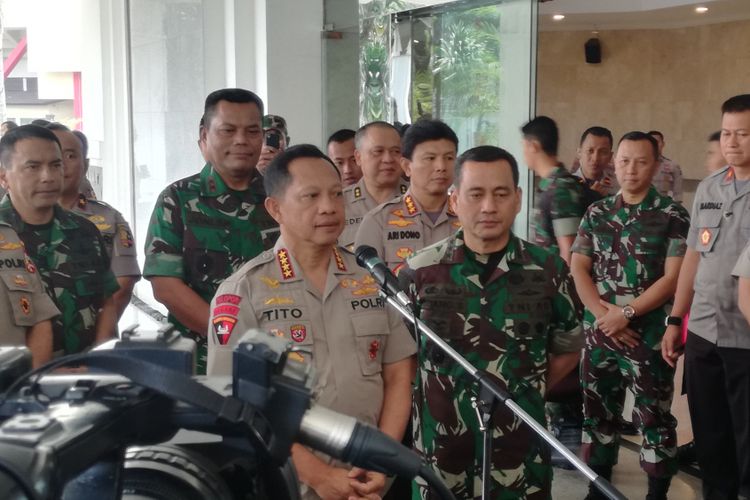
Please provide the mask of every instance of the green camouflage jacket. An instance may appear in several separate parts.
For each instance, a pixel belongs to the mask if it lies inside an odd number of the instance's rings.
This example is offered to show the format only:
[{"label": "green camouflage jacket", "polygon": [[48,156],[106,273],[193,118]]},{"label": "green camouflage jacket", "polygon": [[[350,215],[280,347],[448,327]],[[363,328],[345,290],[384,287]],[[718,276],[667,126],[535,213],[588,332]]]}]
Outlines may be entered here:
[{"label": "green camouflage jacket", "polygon": [[[509,391],[515,401],[540,422],[545,422],[544,397],[549,353],[579,352],[583,344],[573,293],[572,282],[567,267],[560,257],[512,235],[503,256],[483,285],[479,278],[485,273],[486,256],[477,256],[463,244],[463,230],[415,254],[399,274],[399,280],[412,297],[418,316],[472,364],[490,374],[494,380]],[[469,398],[477,393],[476,385],[461,368],[423,337],[418,352],[418,369],[414,419],[415,446],[440,473],[457,498],[473,498],[481,493],[474,487],[480,483],[481,441],[476,414]],[[493,485],[509,495],[495,498],[548,498],[551,478],[547,451],[530,429],[504,407],[494,412]]]},{"label": "green camouflage jacket", "polygon": [[60,207],[55,207],[53,220],[48,224],[37,226],[24,223],[7,195],[0,203],[0,219],[13,227],[24,244],[26,251],[36,266],[48,293],[62,314],[53,320],[53,348],[56,353],[70,354],[80,352],[92,346],[95,340],[97,315],[105,300],[120,288],[110,269],[110,262],[101,235],[95,225],[84,218]]},{"label": "green camouflage jacket", "polygon": [[[601,297],[608,302],[622,306],[627,305],[663,276],[666,257],[683,257],[686,251],[686,239],[689,227],[689,216],[686,210],[670,197],[659,195],[652,186],[643,201],[633,207],[625,204],[620,194],[596,202],[590,206],[581,222],[572,251],[592,258],[591,276]],[[671,309],[671,300],[664,305],[632,321],[631,327],[644,334],[643,339],[651,348],[660,342],[665,318]],[[586,309],[584,317],[584,326],[587,330],[593,327],[594,316]]]},{"label": "green camouflage jacket", "polygon": [[559,253],[556,237],[563,236],[574,236],[586,208],[583,187],[576,178],[566,170],[564,166],[560,165],[553,171],[549,177],[540,179],[535,199],[533,226],[534,243],[556,253]]},{"label": "green camouflage jacket", "polygon": [[[221,282],[245,263],[265,250],[273,247],[279,233],[278,226],[264,208],[265,193],[260,175],[256,175],[246,191],[234,191],[229,188],[208,163],[200,173],[175,182],[167,187],[159,196],[150,221],[145,248],[145,262],[143,276],[148,277],[162,276],[180,278],[204,300],[209,303]],[[186,334],[188,330],[170,314],[168,319]]]}]

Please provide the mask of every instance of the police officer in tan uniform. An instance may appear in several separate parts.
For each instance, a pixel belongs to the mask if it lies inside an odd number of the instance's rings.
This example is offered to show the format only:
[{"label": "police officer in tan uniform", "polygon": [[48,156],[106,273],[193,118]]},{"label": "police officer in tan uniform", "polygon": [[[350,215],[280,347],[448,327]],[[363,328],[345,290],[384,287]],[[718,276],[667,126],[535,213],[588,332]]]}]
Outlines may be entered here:
[{"label": "police officer in tan uniform", "polygon": [[56,316],[60,313],[49,296],[45,293],[43,285],[34,265],[25,252],[23,244],[14,230],[4,222],[0,222],[0,346],[25,345],[30,349],[34,368],[40,366],[52,358],[52,327],[50,319]]},{"label": "police officer in tan uniform", "polygon": [[420,120],[407,130],[402,140],[402,153],[401,166],[411,180],[408,192],[402,196],[386,202],[364,216],[357,233],[354,248],[364,245],[372,246],[391,269],[397,272],[404,264],[406,259],[416,251],[446,238],[456,231],[459,226],[458,219],[451,210],[448,200],[448,190],[453,182],[454,167],[459,139],[449,126],[438,120]]},{"label": "police officer in tan uniform", "polygon": [[344,195],[346,207],[345,228],[339,239],[339,245],[352,249],[359,226],[365,214],[383,203],[406,193],[409,184],[401,178],[402,171],[400,163],[401,157],[401,138],[395,127],[388,123],[377,121],[362,126],[355,134],[355,158],[361,168],[363,176],[358,182],[345,188]]},{"label": "police officer in tan uniform", "polygon": [[80,191],[86,168],[85,157],[81,140],[62,124],[54,123],[47,126],[57,137],[61,144],[65,169],[62,194],[59,203],[64,208],[83,216],[96,225],[100,232],[104,241],[106,250],[110,258],[110,268],[115,276],[120,287],[113,295],[119,318],[129,303],[135,283],[140,279],[141,275],[137,260],[137,255],[131,230],[129,225],[118,211],[104,202],[86,198]]},{"label": "police officer in tan uniform", "polygon": [[728,165],[703,179],[696,190],[687,240],[688,249],[682,264],[674,303],[662,343],[662,357],[673,366],[682,352],[682,318],[689,310],[688,333],[684,346],[686,386],[697,460],[700,466],[703,486],[703,498],[750,498],[750,328],[738,304],[738,280],[731,275],[739,257],[750,241],[750,93],[729,98],[722,104],[721,151]]},{"label": "police officer in tan uniform", "polygon": [[[344,207],[340,174],[328,158],[314,146],[302,145],[290,148],[275,158],[267,169],[263,182],[268,196],[264,205],[280,226],[281,235],[274,248],[251,260],[221,284],[211,303],[208,337],[208,374],[231,374],[231,351],[245,330],[258,327],[290,340],[293,344],[311,349],[317,378],[315,391],[317,403],[376,426],[395,439],[401,440],[410,412],[415,345],[398,314],[386,309],[384,300],[378,296],[378,286],[368,274],[358,267],[352,254],[335,244],[343,226]],[[313,453],[296,444],[291,454],[302,484],[303,498],[376,498],[384,484],[384,476],[374,472],[348,468],[326,456]]]}]

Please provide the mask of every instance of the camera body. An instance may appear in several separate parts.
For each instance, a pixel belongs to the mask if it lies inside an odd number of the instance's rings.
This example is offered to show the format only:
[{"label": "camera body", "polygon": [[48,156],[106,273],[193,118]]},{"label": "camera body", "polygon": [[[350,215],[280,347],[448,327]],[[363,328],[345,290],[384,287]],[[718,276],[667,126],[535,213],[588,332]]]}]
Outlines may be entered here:
[{"label": "camera body", "polygon": [[[222,499],[249,498],[299,499],[297,479],[289,460],[289,453],[311,399],[312,369],[300,356],[287,357],[292,351],[291,344],[259,330],[247,332],[234,352],[234,372],[232,377],[191,377],[194,344],[170,328],[161,330],[149,339],[130,330],[108,350],[99,350],[70,359],[87,367],[88,372],[44,375],[32,380],[16,379],[0,402],[0,498],[129,498]],[[24,348],[0,348],[0,382],[7,386],[12,376],[30,367],[30,358]],[[50,368],[65,364],[63,359]]]}]

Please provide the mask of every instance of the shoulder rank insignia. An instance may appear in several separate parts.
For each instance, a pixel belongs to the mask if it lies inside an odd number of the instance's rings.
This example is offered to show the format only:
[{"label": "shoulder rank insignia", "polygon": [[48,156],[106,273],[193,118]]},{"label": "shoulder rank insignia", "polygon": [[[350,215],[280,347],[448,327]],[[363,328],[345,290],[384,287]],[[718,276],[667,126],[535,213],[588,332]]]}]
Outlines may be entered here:
[{"label": "shoulder rank insignia", "polygon": [[278,250],[277,255],[277,260],[279,264],[281,271],[283,279],[290,279],[295,277],[295,275],[292,264],[290,260],[288,252],[286,249],[283,248]]},{"label": "shoulder rank insignia", "polygon": [[400,186],[400,194],[405,194],[407,192],[408,188],[406,185],[402,184]]},{"label": "shoulder rank insignia", "polygon": [[347,269],[342,257],[336,248],[333,249],[333,250],[336,266],[339,271],[347,271]]},{"label": "shoulder rank insignia", "polygon": [[404,197],[404,203],[406,207],[407,211],[409,215],[413,215],[417,213],[418,209],[414,200],[411,195],[408,195]]}]

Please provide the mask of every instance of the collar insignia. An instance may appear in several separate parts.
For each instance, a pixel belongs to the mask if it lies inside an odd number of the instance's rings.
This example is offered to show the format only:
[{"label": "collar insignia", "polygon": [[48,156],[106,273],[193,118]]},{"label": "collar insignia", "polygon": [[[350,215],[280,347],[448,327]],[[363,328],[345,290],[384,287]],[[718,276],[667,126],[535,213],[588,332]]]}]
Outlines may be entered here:
[{"label": "collar insignia", "polygon": [[277,255],[277,260],[279,264],[281,271],[283,279],[290,279],[296,277],[289,256],[288,251],[283,248],[278,250]]},{"label": "collar insignia", "polygon": [[408,195],[404,197],[404,201],[407,211],[409,215],[413,215],[417,213],[418,209],[411,195]]},{"label": "collar insignia", "polygon": [[343,259],[340,254],[336,248],[333,249],[333,250],[336,266],[339,271],[347,271],[347,269],[343,260]]}]

